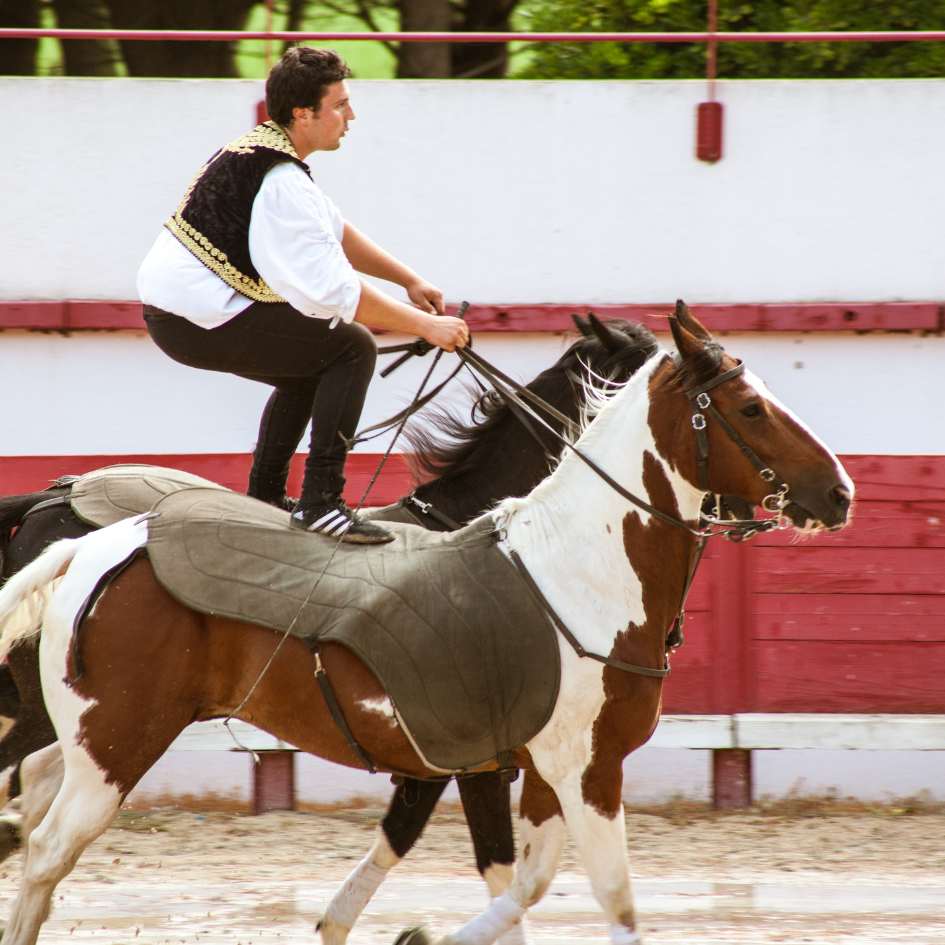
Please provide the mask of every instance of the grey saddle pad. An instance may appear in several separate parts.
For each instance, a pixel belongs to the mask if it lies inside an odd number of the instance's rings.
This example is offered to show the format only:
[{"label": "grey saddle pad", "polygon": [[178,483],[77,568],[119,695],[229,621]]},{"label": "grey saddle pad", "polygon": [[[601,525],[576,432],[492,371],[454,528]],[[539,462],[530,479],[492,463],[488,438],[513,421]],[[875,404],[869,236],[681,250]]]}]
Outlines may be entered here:
[{"label": "grey saddle pad", "polygon": [[167,495],[155,505],[147,549],[159,581],[176,599],[201,612],[234,618],[296,635],[313,647],[323,641],[339,642],[354,651],[380,679],[406,732],[429,764],[444,771],[458,771],[482,764],[529,741],[549,719],[558,691],[560,664],[556,633],[534,595],[495,544],[490,518],[453,533],[433,533],[412,525],[391,524],[397,540],[380,546],[354,546],[289,528],[287,514],[239,494],[220,489],[190,488]]},{"label": "grey saddle pad", "polygon": [[141,464],[125,464],[105,467],[79,477],[72,486],[70,500],[72,509],[79,518],[90,524],[102,527],[112,524],[122,519],[148,511],[160,499],[171,493],[196,486],[224,490],[224,487],[198,476],[170,468]]}]

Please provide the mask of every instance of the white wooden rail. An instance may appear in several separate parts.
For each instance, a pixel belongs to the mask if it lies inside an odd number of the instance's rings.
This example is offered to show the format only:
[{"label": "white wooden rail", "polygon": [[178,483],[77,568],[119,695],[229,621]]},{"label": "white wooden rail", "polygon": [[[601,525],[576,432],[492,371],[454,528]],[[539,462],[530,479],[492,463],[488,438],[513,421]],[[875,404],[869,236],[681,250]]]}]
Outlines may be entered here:
[{"label": "white wooden rail", "polygon": [[[945,715],[843,714],[780,713],[776,714],[743,713],[731,715],[664,715],[648,745],[652,747],[711,750],[713,754],[713,796],[716,807],[731,808],[749,806],[752,799],[752,750],[804,749],[825,750],[945,750]],[[261,753],[261,764],[254,766],[253,807],[255,812],[294,807],[294,747],[250,725],[234,720],[229,726],[243,747]],[[240,750],[220,721],[191,724],[175,741],[169,750]]]}]

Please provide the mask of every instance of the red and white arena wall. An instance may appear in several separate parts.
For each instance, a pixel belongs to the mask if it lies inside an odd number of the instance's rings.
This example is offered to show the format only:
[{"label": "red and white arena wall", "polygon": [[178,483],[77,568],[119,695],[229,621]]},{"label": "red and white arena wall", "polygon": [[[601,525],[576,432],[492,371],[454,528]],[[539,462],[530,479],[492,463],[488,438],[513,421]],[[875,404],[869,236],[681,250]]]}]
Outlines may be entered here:
[{"label": "red and white arena wall", "polygon": [[[518,379],[529,380],[564,350],[570,310],[646,318],[658,330],[672,300],[682,296],[847,461],[860,493],[855,524],[842,535],[796,545],[772,537],[714,549],[692,597],[686,637],[666,690],[666,712],[732,717],[738,713],[945,714],[945,430],[938,397],[945,354],[945,242],[941,155],[945,150],[945,81],[720,82],[726,113],[725,157],[712,166],[693,158],[694,111],[704,89],[699,82],[351,82],[356,119],[339,152],[314,157],[314,174],[351,220],[440,286],[452,300],[469,299],[477,348]],[[261,85],[245,81],[44,79],[0,79],[0,102],[13,135],[0,153],[3,207],[0,241],[0,359],[3,387],[0,493],[40,489],[53,476],[131,459],[180,466],[241,489],[265,390],[246,381],[180,367],[156,350],[143,332],[135,296],[135,269],[196,169],[215,148],[252,125]],[[924,788],[942,798],[945,768],[940,752],[757,751],[756,790],[778,793],[804,778],[807,789],[906,794]],[[703,792],[709,755],[647,748],[627,768],[636,797]],[[409,399],[427,365],[421,361],[372,386],[363,425],[392,413]],[[408,489],[402,463],[394,462],[369,502],[387,502]],[[348,790],[322,772],[298,783],[303,796],[335,796]],[[358,452],[348,468],[354,499],[375,466],[377,453]],[[141,789],[164,787],[157,772]],[[350,792],[379,790],[356,780]]]}]

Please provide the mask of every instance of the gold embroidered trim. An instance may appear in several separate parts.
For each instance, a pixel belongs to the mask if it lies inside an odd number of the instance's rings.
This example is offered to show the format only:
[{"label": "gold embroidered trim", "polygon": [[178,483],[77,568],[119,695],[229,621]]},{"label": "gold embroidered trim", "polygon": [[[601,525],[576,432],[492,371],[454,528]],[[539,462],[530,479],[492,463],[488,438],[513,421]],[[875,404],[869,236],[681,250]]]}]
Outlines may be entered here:
[{"label": "gold embroidered trim", "polygon": [[255,301],[268,302],[281,302],[286,301],[271,289],[263,279],[255,279],[243,273],[229,261],[227,255],[216,247],[202,234],[182,218],[179,212],[165,223],[165,227],[201,262],[230,286],[245,296]]},{"label": "gold embroidered trim", "polygon": [[221,150],[242,154],[251,153],[256,148],[261,147],[287,154],[299,161],[298,155],[285,132],[276,122],[268,121],[257,126],[252,131],[229,143]]},{"label": "gold embroidered trim", "polygon": [[201,233],[184,219],[182,215],[197,184],[211,163],[224,152],[248,154],[260,147],[284,153],[298,160],[298,156],[288,137],[280,126],[273,122],[267,121],[224,147],[200,168],[188,187],[177,209],[165,226],[193,255],[230,286],[253,301],[280,302],[286,301],[271,289],[263,279],[255,279],[243,273],[228,260],[227,254],[217,248]]}]

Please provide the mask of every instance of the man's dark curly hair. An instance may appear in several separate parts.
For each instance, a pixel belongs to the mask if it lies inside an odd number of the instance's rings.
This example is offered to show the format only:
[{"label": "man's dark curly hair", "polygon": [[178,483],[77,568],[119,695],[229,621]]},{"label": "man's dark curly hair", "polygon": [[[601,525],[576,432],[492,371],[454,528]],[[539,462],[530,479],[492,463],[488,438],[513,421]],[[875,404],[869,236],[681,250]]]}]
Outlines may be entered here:
[{"label": "man's dark curly hair", "polygon": [[328,86],[343,80],[351,75],[350,69],[341,57],[332,50],[300,46],[288,48],[271,71],[266,83],[266,106],[271,119],[283,126],[290,126],[293,120],[292,109],[296,107],[318,109]]}]

